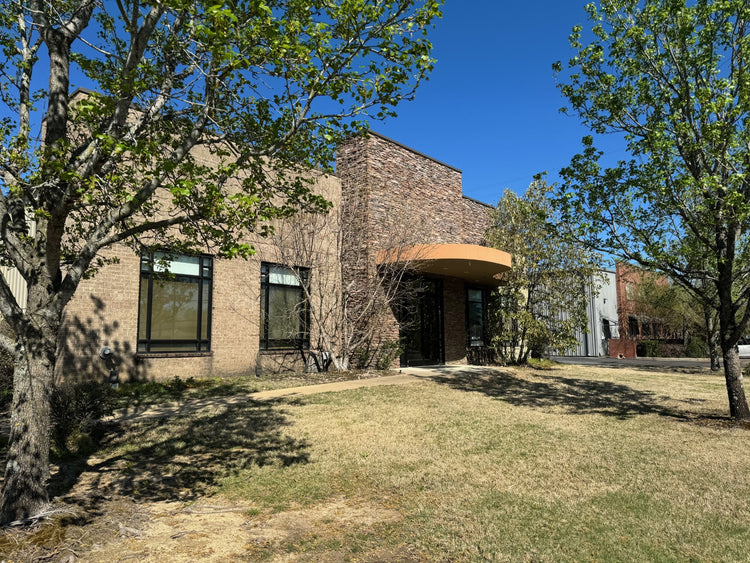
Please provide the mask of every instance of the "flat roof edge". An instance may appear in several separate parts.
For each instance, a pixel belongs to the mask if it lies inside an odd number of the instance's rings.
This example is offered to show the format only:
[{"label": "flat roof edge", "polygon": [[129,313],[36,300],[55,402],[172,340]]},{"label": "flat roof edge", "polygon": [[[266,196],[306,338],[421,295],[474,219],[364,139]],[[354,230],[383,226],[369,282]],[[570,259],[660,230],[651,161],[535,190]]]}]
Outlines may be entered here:
[{"label": "flat roof edge", "polygon": [[375,131],[369,129],[365,131],[365,135],[371,135],[387,141],[396,145],[408,151],[446,167],[459,173],[463,171],[455,167],[424,153],[423,153],[393,139]]},{"label": "flat roof edge", "polygon": [[465,195],[462,194],[462,198],[466,199],[473,202],[484,206],[490,209],[495,209],[495,206],[472,197]]}]

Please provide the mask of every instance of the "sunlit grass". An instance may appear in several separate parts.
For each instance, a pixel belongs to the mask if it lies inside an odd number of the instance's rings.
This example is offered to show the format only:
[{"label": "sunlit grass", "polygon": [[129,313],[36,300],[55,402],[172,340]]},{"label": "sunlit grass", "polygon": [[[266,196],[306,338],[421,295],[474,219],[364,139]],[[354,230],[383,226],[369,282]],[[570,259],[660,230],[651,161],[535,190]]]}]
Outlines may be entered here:
[{"label": "sunlit grass", "polygon": [[[405,385],[381,386],[268,401],[246,397],[233,402],[210,401],[177,416],[137,418],[107,435],[102,449],[86,461],[74,495],[90,511],[101,498],[124,499],[147,510],[156,503],[180,501],[186,506],[206,502],[220,513],[222,505],[245,510],[244,523],[226,531],[243,539],[246,560],[341,561],[745,561],[750,540],[750,430],[728,421],[724,378],[706,373],[550,365],[532,368],[474,368],[437,370],[432,378]],[[156,397],[199,398],[247,392],[266,383],[250,378],[199,383],[176,380],[151,389]],[[299,386],[300,380],[269,379],[268,386]],[[104,512],[96,522],[101,532],[111,526],[111,518]],[[222,538],[206,537],[207,545]]]},{"label": "sunlit grass", "polygon": [[199,378],[183,378],[177,375],[167,379],[126,382],[120,384],[117,390],[117,407],[141,406],[174,401],[183,401],[252,393],[263,391],[349,380],[389,374],[387,371],[368,372],[351,371],[346,372],[311,373],[301,374],[270,374],[259,376],[250,375],[246,376]]},{"label": "sunlit grass", "polygon": [[[247,467],[218,481],[220,491],[233,498],[250,499],[275,512],[341,497],[397,509],[404,517],[379,534],[367,534],[356,541],[358,549],[374,549],[377,545],[405,546],[429,559],[444,560],[743,560],[750,544],[750,502],[748,430],[732,426],[721,418],[726,410],[723,380],[717,376],[566,367],[551,371],[511,370],[485,377],[478,375],[460,381],[365,389],[314,396],[284,406],[292,425],[284,430],[296,440],[309,444],[309,462],[286,467],[280,463]],[[293,549],[311,556],[327,551],[322,540]]]}]

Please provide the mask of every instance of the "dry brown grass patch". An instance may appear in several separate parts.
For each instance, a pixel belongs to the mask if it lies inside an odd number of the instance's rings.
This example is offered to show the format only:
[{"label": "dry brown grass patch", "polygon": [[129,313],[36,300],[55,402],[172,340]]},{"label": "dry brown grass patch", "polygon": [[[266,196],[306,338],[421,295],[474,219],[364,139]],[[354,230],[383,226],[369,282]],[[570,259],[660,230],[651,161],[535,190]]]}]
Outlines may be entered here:
[{"label": "dry brown grass patch", "polygon": [[745,558],[750,540],[750,448],[746,447],[749,430],[727,422],[723,378],[702,373],[659,373],[652,370],[565,366],[549,370],[468,368],[462,371],[444,370],[428,380],[404,386],[389,386],[200,410],[180,419],[143,421],[112,437],[106,451],[71,473],[63,499],[79,512],[61,525],[66,534],[49,529],[47,555],[68,546],[84,561],[165,560],[187,561],[189,556],[206,560],[336,561],[631,560],[736,560]]}]

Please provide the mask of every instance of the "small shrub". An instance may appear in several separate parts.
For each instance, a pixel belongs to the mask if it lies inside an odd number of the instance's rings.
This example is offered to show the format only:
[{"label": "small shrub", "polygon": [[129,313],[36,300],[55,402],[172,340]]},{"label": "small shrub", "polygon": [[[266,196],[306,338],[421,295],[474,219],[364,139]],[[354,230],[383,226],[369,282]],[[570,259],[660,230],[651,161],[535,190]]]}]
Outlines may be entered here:
[{"label": "small shrub", "polygon": [[373,357],[372,351],[369,346],[364,346],[355,349],[351,354],[350,365],[355,369],[359,369],[359,370],[368,368],[371,364]]},{"label": "small shrub", "polygon": [[369,342],[353,351],[350,358],[350,365],[353,369],[362,370],[367,369],[374,366],[378,370],[384,370],[389,369],[394,361],[402,354],[403,350],[400,340],[394,339],[382,341],[376,346]]},{"label": "small shrub", "polygon": [[477,346],[473,347],[467,347],[467,363],[470,365],[492,365],[498,363],[498,355],[494,347]]},{"label": "small shrub", "polygon": [[667,358],[679,358],[685,356],[685,347],[681,343],[673,342],[660,342],[656,352],[656,356]]},{"label": "small shrub", "polygon": [[709,352],[707,344],[703,341],[701,339],[693,338],[688,343],[685,349],[685,356],[691,358],[704,358],[709,356]]},{"label": "small shrub", "polygon": [[164,385],[169,394],[176,398],[180,397],[189,389],[197,388],[199,385],[195,378],[191,377],[184,379],[178,376],[175,376]]},{"label": "small shrub", "polygon": [[185,379],[175,375],[171,380],[159,381],[131,382],[125,382],[119,385],[117,392],[121,406],[126,406],[133,403],[137,404],[143,402],[154,402],[162,400],[176,400],[182,398],[188,390],[199,388],[210,387],[212,383],[210,380],[198,380],[192,377]]},{"label": "small shrub", "polygon": [[641,340],[637,345],[636,353],[640,357],[656,357],[659,347],[659,342],[655,340]]},{"label": "small shrub", "polygon": [[73,446],[69,449],[75,452],[79,455],[86,456],[93,454],[97,449],[97,442],[91,432],[75,431],[68,440],[67,443]]},{"label": "small shrub", "polygon": [[375,364],[376,370],[385,370],[389,369],[395,360],[403,353],[403,348],[401,342],[397,339],[382,342],[379,347],[376,354]]},{"label": "small shrub", "polygon": [[[55,387],[50,401],[52,422],[52,439],[55,449],[62,455],[71,453],[70,443],[74,441],[74,450],[78,453],[91,453],[91,432],[99,421],[105,416],[112,413],[115,403],[116,392],[108,385],[94,382],[87,382],[75,384],[65,383]],[[80,452],[79,447],[83,444],[89,444],[84,448],[87,452]]]}]

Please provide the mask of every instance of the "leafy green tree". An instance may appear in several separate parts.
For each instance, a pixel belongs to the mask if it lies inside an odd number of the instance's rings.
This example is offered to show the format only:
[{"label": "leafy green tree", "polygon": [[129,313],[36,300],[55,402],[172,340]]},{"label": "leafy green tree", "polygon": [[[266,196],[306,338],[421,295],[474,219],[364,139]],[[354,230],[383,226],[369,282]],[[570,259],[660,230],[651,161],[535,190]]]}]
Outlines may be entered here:
[{"label": "leafy green tree", "polygon": [[498,289],[491,312],[493,345],[504,362],[525,364],[530,354],[537,357],[547,350],[562,352],[577,345],[576,333],[586,331],[588,325],[586,308],[589,288],[597,291],[602,282],[597,256],[580,245],[560,235],[566,228],[559,223],[548,198],[550,189],[543,180],[535,180],[522,197],[507,189],[493,212],[492,225],[487,234],[489,245],[508,251],[513,257],[512,269],[504,274],[502,286]]},{"label": "leafy green tree", "polygon": [[[709,1],[661,0],[610,0],[586,6],[594,34],[590,44],[583,44],[580,25],[573,30],[570,40],[575,52],[559,85],[571,108],[595,134],[612,133],[623,135],[629,158],[605,167],[600,161],[602,154],[590,136],[584,139],[584,148],[564,171],[559,201],[567,217],[580,225],[580,236],[592,247],[664,273],[702,300],[717,315],[731,418],[750,420],[736,345],[750,322],[750,250],[748,232],[750,213],[750,185],[747,166],[750,161],[750,73],[747,66],[750,53],[750,5],[744,0]],[[562,74],[564,64],[556,62],[555,69]]]},{"label": "leafy green tree", "polygon": [[[364,119],[392,116],[399,101],[410,98],[432,67],[427,30],[440,12],[440,0],[251,0],[243,2],[165,0],[100,2],[95,0],[0,0],[0,42],[4,53],[0,76],[0,98],[9,111],[0,123],[0,259],[18,269],[29,287],[26,309],[15,300],[6,281],[0,278],[0,312],[16,334],[15,340],[3,337],[1,345],[15,353],[15,379],[10,441],[0,509],[0,523],[33,516],[47,501],[49,434],[49,402],[56,359],[56,339],[63,311],[82,279],[104,264],[113,244],[125,243],[140,251],[166,246],[179,253],[209,248],[219,256],[245,256],[252,252],[244,233],[267,234],[269,221],[298,211],[325,211],[330,204],[311,192],[311,169],[330,171],[337,141],[362,127]],[[70,82],[88,84],[95,92],[73,96]]]},{"label": "leafy green tree", "polygon": [[704,303],[686,290],[683,286],[672,283],[664,283],[667,279],[645,275],[638,287],[635,299],[636,303],[635,310],[637,314],[658,320],[669,333],[681,335],[685,348],[695,336],[705,343],[711,360],[711,369],[715,371],[720,369],[719,355],[717,348],[717,336],[715,312],[706,308]]}]

